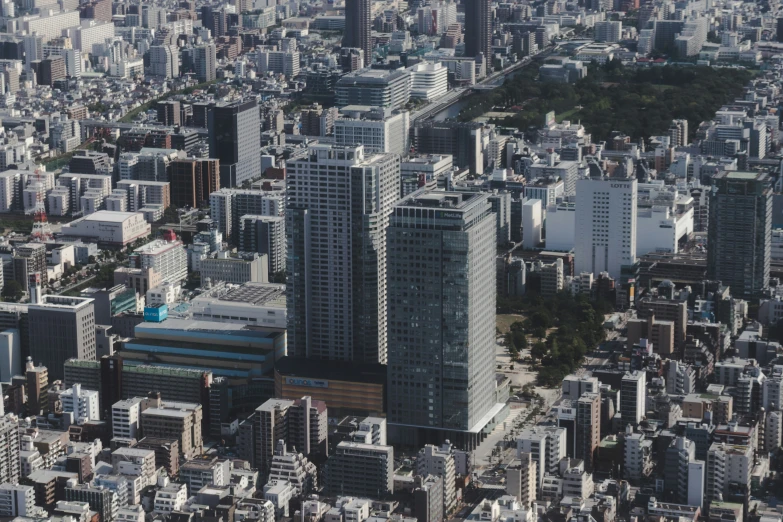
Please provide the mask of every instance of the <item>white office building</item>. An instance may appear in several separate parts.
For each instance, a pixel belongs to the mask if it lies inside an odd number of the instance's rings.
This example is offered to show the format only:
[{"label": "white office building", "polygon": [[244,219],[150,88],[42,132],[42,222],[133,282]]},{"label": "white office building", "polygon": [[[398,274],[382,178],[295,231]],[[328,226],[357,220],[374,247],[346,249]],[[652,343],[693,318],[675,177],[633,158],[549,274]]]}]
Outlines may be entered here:
[{"label": "white office building", "polygon": [[596,277],[602,272],[608,272],[611,278],[620,279],[622,266],[634,265],[636,260],[637,179],[591,178],[584,178],[577,181],[576,198],[575,273],[590,272]]},{"label": "white office building", "polygon": [[91,390],[82,389],[81,384],[74,384],[72,388],[60,392],[59,397],[62,404],[63,412],[73,412],[75,421],[80,425],[87,421],[100,420],[99,399],[99,392]]},{"label": "white office building", "polygon": [[523,241],[523,248],[527,250],[537,248],[542,242],[542,202],[537,199],[530,199],[524,203],[522,207]]},{"label": "white office building", "polygon": [[347,146],[363,145],[366,153],[393,153],[403,157],[409,152],[409,111],[392,111],[387,108],[350,105],[340,109],[340,117],[334,121],[334,137],[336,145]]},{"label": "white office building", "polygon": [[437,100],[448,92],[448,69],[438,62],[437,63],[423,62],[407,68],[411,75],[411,98],[429,101]]},{"label": "white office building", "polygon": [[546,238],[546,249],[549,251],[558,251],[569,252],[574,249],[575,243],[576,213],[576,208],[574,204],[565,202],[555,205],[548,205],[546,212],[545,228]]},{"label": "white office building", "polygon": [[620,402],[620,409],[623,425],[631,424],[634,427],[639,424],[646,414],[646,373],[643,371],[636,371],[632,372],[626,372],[621,381]]},{"label": "white office building", "polygon": [[135,268],[152,268],[156,273],[161,275],[161,282],[178,283],[187,278],[187,253],[181,240],[168,241],[164,240],[155,240],[135,250],[131,258]]},{"label": "white office building", "polygon": [[113,437],[117,438],[134,439],[138,439],[139,428],[140,426],[141,398],[133,398],[119,401],[112,406],[112,423]]}]

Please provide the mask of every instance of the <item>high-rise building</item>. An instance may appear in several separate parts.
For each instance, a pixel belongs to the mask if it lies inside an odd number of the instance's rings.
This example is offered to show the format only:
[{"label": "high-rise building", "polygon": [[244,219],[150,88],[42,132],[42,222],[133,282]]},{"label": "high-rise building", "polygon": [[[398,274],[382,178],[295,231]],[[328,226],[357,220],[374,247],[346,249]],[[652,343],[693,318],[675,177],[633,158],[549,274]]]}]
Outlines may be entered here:
[{"label": "high-rise building", "polygon": [[417,467],[416,472],[420,476],[434,475],[443,478],[443,512],[448,515],[456,506],[456,482],[455,457],[452,448],[450,444],[444,444],[439,447],[432,445],[426,445],[419,451],[416,462]]},{"label": "high-rise building", "polygon": [[688,489],[689,467],[690,462],[695,461],[695,443],[684,437],[677,437],[666,450],[665,457],[664,480],[664,496],[668,501],[681,504],[688,504]]},{"label": "high-rise building", "polygon": [[150,56],[150,61],[151,75],[163,78],[175,78],[179,76],[179,51],[176,45],[162,45],[160,46],[153,46],[149,48]]},{"label": "high-rise building", "polygon": [[198,81],[203,83],[215,80],[216,76],[216,47],[214,43],[206,43],[194,49],[194,67]]},{"label": "high-rise building", "polygon": [[575,273],[590,272],[597,278],[601,272],[608,272],[610,276],[616,280],[620,280],[622,267],[633,265],[636,260],[637,180],[633,179],[603,177],[605,178],[584,178],[577,181],[576,200]]},{"label": "high-rise building", "polygon": [[38,304],[31,304],[28,309],[29,324],[36,326],[29,329],[30,355],[34,361],[38,362],[47,368],[49,381],[63,379],[63,370],[65,362],[71,358],[96,360],[96,342],[94,300],[87,298],[52,295],[43,295]]},{"label": "high-rise building", "polygon": [[177,207],[184,207],[189,206],[193,208],[205,207],[209,204],[210,194],[220,189],[219,160],[215,159],[193,158],[182,158],[171,162],[169,179],[171,188],[171,203]]},{"label": "high-rise building", "polygon": [[492,14],[490,0],[466,0],[465,5],[465,56],[475,57],[482,53],[485,60],[491,61]]},{"label": "high-rise building", "polygon": [[496,235],[495,217],[487,195],[465,192],[428,191],[414,193],[394,207],[388,234],[388,300],[389,306],[388,411],[389,422],[397,426],[401,433],[420,430],[454,431],[459,438],[480,432],[495,404],[494,389],[494,304],[496,296],[494,243]]},{"label": "high-rise building", "polygon": [[530,506],[533,501],[537,498],[536,494],[537,486],[537,464],[532,458],[531,454],[523,452],[519,455],[519,461],[512,462],[506,471],[507,476],[506,491],[509,495],[516,497],[519,502],[526,506]]},{"label": "high-rise building", "polygon": [[282,441],[287,448],[294,449],[306,456],[313,454],[327,455],[327,408],[325,403],[306,396],[298,400],[270,399],[256,409],[253,415],[240,425],[239,451],[241,456],[261,471],[262,477],[268,477],[277,444]]},{"label": "high-rise building", "polygon": [[616,21],[603,21],[601,22],[596,22],[594,26],[595,38],[595,42],[601,42],[612,43],[620,41],[622,34],[622,22]]},{"label": "high-rise building", "polygon": [[718,280],[730,287],[733,297],[756,298],[769,286],[771,248],[772,192],[767,173],[724,171],[714,176],[712,190],[709,199],[708,254],[707,270],[709,279]]},{"label": "high-rise building", "polygon": [[601,398],[599,393],[585,393],[576,401],[576,420],[575,429],[576,449],[574,457],[584,461],[586,471],[591,473],[594,468],[596,452],[600,443],[601,423]]},{"label": "high-rise building", "polygon": [[[390,213],[399,195],[400,179],[400,159],[394,154],[365,155],[363,146],[345,147],[313,145],[304,158],[288,162],[286,222],[287,246],[287,263],[288,353],[295,356],[372,363],[386,363],[386,236]],[[328,191],[321,190],[322,185],[330,187]]]},{"label": "high-rise building", "polygon": [[0,484],[17,484],[20,478],[20,459],[19,424],[17,418],[12,413],[4,416],[0,416]]},{"label": "high-rise building", "polygon": [[710,502],[719,500],[732,501],[732,493],[742,497],[750,494],[751,473],[754,462],[754,447],[750,445],[732,445],[714,442],[709,448],[707,458],[705,501]]},{"label": "high-rise building", "polygon": [[286,264],[286,249],[285,218],[281,216],[244,215],[240,217],[239,250],[243,252],[254,252],[267,255],[269,273],[272,274],[285,272]]},{"label": "high-rise building", "polygon": [[364,65],[369,66],[372,62],[371,29],[371,0],[346,0],[345,9],[345,31],[342,43],[342,47],[347,48],[357,48],[362,50],[364,55]]},{"label": "high-rise building", "polygon": [[622,422],[624,426],[630,425],[636,427],[644,417],[646,412],[646,405],[645,401],[646,395],[646,373],[642,371],[636,371],[632,372],[626,372],[621,381],[620,400],[620,410]]},{"label": "high-rise building", "polygon": [[209,112],[209,119],[210,155],[219,160],[220,176],[220,187],[235,187],[261,175],[260,139],[261,127],[260,115],[256,99],[224,105],[218,105]]}]

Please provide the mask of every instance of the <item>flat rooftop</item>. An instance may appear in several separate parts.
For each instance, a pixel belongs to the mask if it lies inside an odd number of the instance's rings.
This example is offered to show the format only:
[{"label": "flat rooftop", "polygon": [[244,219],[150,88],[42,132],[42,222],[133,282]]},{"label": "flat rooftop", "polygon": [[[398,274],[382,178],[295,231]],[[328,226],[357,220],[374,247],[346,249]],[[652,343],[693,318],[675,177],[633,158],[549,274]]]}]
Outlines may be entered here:
[{"label": "flat rooftop", "polygon": [[120,212],[116,211],[100,210],[84,217],[76,221],[97,221],[121,223],[134,216],[139,215],[138,213],[130,212]]}]

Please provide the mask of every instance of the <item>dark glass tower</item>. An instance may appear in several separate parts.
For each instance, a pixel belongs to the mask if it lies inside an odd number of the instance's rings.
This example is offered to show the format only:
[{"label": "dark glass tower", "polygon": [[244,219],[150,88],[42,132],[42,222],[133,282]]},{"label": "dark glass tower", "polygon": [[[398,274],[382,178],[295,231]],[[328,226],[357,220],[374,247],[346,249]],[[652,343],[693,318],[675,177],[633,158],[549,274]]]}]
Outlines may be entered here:
[{"label": "dark glass tower", "polygon": [[769,285],[771,250],[772,194],[767,174],[751,172],[736,172],[727,171],[715,175],[709,201],[708,249],[708,279],[717,280],[730,287],[733,296],[748,299],[758,298]]},{"label": "dark glass tower", "polygon": [[491,42],[492,28],[490,0],[465,0],[465,56],[472,57],[477,57],[480,53],[484,55],[485,60],[490,60],[491,50]]},{"label": "dark glass tower", "polygon": [[261,175],[260,136],[260,115],[256,100],[251,100],[222,106],[215,106],[209,113],[209,121],[210,157],[219,159],[220,179],[220,187],[234,187]]},{"label": "dark glass tower", "polygon": [[371,35],[371,0],[346,0],[345,15],[345,31],[342,43],[342,47],[347,48],[357,48],[364,50],[364,65],[369,66],[372,60]]}]

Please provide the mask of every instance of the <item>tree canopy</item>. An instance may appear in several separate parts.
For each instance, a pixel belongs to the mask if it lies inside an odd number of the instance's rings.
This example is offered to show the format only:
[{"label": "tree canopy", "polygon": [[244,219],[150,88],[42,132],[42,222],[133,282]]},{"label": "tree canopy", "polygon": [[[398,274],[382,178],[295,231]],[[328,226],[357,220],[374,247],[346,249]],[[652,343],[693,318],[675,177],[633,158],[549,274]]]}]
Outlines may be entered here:
[{"label": "tree canopy", "polygon": [[626,67],[618,60],[613,60],[604,65],[590,64],[587,77],[573,84],[543,83],[535,80],[538,72],[535,67],[526,68],[496,89],[472,96],[458,118],[468,121],[482,115],[494,107],[523,107],[515,115],[496,122],[524,130],[542,126],[546,113],[554,110],[558,116],[567,115],[571,121],[581,121],[596,142],[609,139],[613,131],[619,131],[635,140],[665,133],[673,119],[687,119],[692,135],[700,122],[711,118],[722,105],[740,95],[752,74],[745,69],[677,66],[649,67]]}]

